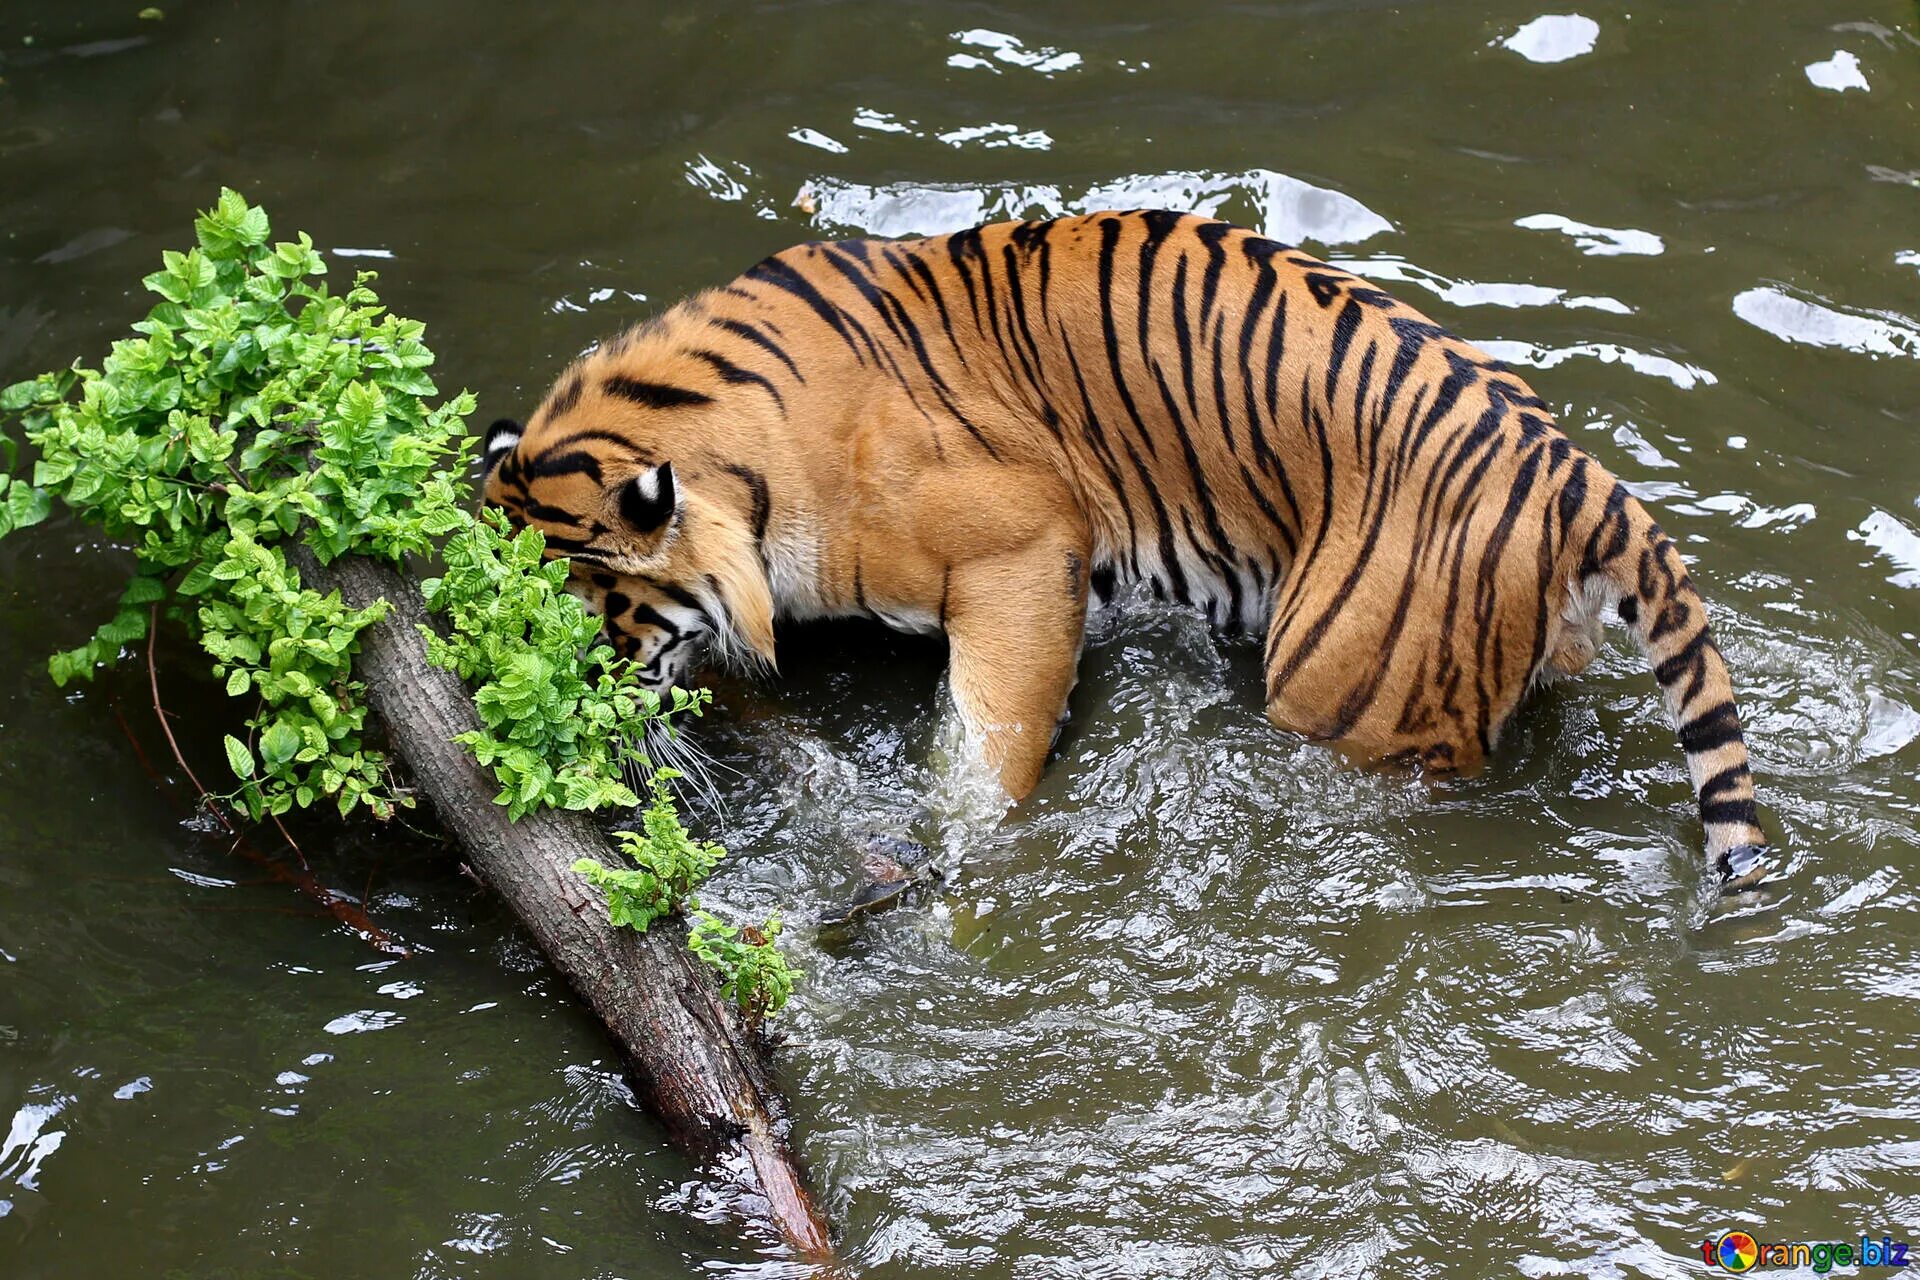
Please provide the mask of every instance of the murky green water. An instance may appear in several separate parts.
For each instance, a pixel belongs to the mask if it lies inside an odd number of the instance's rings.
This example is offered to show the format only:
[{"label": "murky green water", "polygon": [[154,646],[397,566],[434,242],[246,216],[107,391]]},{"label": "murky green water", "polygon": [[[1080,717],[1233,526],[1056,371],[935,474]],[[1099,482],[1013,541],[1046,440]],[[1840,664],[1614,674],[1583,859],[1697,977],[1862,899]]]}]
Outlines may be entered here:
[{"label": "murky green water", "polygon": [[[629,6],[594,20],[531,4],[169,4],[159,23],[115,3],[7,6],[0,26],[0,373],[10,379],[100,348],[143,304],[128,290],[223,182],[238,185],[430,323],[448,380],[473,385],[487,415],[525,411],[563,360],[596,337],[815,231],[928,232],[1003,213],[1145,203],[1208,208],[1343,259],[1518,364],[1582,442],[1633,483],[1697,562],[1746,707],[1769,819],[1796,855],[1792,883],[1762,907],[1729,910],[1702,890],[1683,766],[1646,674],[1623,645],[1526,713],[1483,778],[1443,792],[1358,772],[1265,726],[1252,648],[1215,642],[1193,617],[1135,605],[1096,628],[1060,757],[1031,805],[995,826],[944,759],[938,647],[852,626],[790,635],[778,685],[725,684],[702,740],[737,772],[704,824],[740,851],[710,896],[804,920],[852,889],[860,832],[911,831],[958,868],[952,889],[834,944],[791,930],[810,981],[792,1008],[784,1062],[806,1150],[859,1273],[879,1276],[1694,1275],[1704,1234],[1743,1225],[1765,1240],[1920,1232],[1920,466],[1920,14],[1903,0],[1637,4],[1403,3]],[[316,868],[424,953],[386,961],[189,823],[123,732],[162,761],[143,679],[130,671],[63,695],[43,678],[42,653],[78,641],[111,606],[119,566],[86,531],[58,521],[0,547],[0,1122],[0,1275],[663,1276],[766,1265],[729,1228],[700,1222],[701,1191],[612,1074],[609,1047],[509,923],[429,835],[315,823],[299,829]],[[190,755],[216,770],[225,703],[177,643],[161,655]]]}]

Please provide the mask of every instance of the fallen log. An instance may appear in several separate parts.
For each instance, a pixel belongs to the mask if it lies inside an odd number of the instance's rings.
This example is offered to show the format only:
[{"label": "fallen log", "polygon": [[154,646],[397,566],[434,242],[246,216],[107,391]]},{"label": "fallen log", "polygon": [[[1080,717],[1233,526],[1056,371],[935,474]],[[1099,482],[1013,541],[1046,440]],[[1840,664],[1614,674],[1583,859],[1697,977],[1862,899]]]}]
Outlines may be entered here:
[{"label": "fallen log", "polygon": [[454,735],[481,727],[467,691],[457,676],[428,664],[418,626],[429,620],[414,580],[373,560],[348,555],[323,567],[304,547],[289,545],[289,556],[305,582],[323,593],[336,588],[355,609],[384,598],[392,606],[386,618],[362,633],[355,668],[393,749],[477,874],[504,898],[553,964],[599,1017],[618,1044],[643,1103],[661,1120],[672,1143],[738,1192],[741,1215],[758,1221],[803,1259],[829,1260],[829,1234],[790,1144],[788,1116],[755,1034],[719,996],[711,974],[686,948],[683,921],[661,919],[643,934],[610,926],[600,893],[569,868],[578,857],[620,860],[594,823],[581,813],[543,808],[510,823],[503,807],[492,802],[497,787]]}]

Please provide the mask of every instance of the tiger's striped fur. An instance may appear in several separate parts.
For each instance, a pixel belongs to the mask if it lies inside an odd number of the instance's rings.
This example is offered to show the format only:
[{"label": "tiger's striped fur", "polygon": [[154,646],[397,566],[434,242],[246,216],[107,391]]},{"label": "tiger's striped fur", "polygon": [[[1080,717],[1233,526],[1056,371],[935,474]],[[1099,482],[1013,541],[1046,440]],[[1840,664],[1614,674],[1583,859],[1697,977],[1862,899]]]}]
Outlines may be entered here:
[{"label": "tiger's striped fur", "polygon": [[1266,710],[1275,724],[1369,757],[1409,759],[1435,771],[1476,769],[1533,682],[1580,671],[1594,654],[1601,616],[1616,608],[1647,653],[1685,747],[1711,857],[1727,879],[1749,884],[1766,872],[1752,780],[1728,674],[1678,550],[1636,499],[1557,429],[1542,400],[1512,371],[1360,278],[1262,236],[1199,216],[1143,211],[995,225],[928,239],[801,244],[601,346],[566,370],[525,428],[501,423],[489,440],[487,498],[574,559],[577,588],[604,612],[610,637],[658,684],[683,678],[702,638],[774,660],[774,618],[860,614],[949,636],[954,701],[1016,799],[1035,785],[1074,679],[1086,609],[1131,581],[1202,609],[1221,627],[1265,627]]}]

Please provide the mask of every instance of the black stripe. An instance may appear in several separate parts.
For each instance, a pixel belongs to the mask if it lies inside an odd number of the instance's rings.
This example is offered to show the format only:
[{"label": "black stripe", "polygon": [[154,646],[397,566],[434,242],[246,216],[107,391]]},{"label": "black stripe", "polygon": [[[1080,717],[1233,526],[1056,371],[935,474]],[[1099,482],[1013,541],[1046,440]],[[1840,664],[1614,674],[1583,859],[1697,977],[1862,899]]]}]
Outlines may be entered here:
[{"label": "black stripe", "polygon": [[[650,605],[642,603],[633,607],[628,617],[634,622],[657,627],[668,632],[670,636],[677,638],[683,634],[682,629]],[[608,614],[612,616],[619,612],[609,607]]]},{"label": "black stripe", "polygon": [[740,464],[723,464],[722,469],[743,481],[749,490],[752,501],[751,520],[756,546],[764,542],[771,511],[771,500],[769,487],[763,475],[753,468]]},{"label": "black stripe", "polygon": [[1750,799],[1702,802],[1699,807],[1702,823],[1708,825],[1730,823],[1758,826],[1755,802]]},{"label": "black stripe", "polygon": [[1228,223],[1210,222],[1195,228],[1195,234],[1208,251],[1208,264],[1203,275],[1200,308],[1200,319],[1203,329],[1212,311],[1225,261],[1225,254],[1221,243],[1234,229]]},{"label": "black stripe", "polygon": [[537,501],[528,503],[524,508],[524,514],[532,518],[552,522],[579,525],[586,523],[584,519],[574,513],[562,508],[554,507]]},{"label": "black stripe", "polygon": [[570,474],[586,474],[596,485],[604,483],[598,458],[586,452],[576,450],[563,453],[546,452],[525,466],[525,474],[530,478],[549,478]]},{"label": "black stripe", "polygon": [[1082,434],[1109,482],[1127,526],[1129,568],[1138,576],[1138,534],[1133,508],[1120,473],[1118,461],[1106,439],[1080,366],[1069,339],[1064,324],[1058,324],[1057,331],[1062,349],[1074,378],[1082,409]]},{"label": "black stripe", "polygon": [[[1628,543],[1628,531],[1624,510],[1628,492],[1615,480],[1605,500],[1601,518],[1591,535],[1583,559],[1581,573],[1582,578],[1599,574],[1625,551]],[[1622,600],[1621,616],[1631,624],[1638,617],[1629,617],[1625,608],[1628,601]],[[1606,546],[1602,547],[1600,541],[1604,533],[1609,536]]]},{"label": "black stripe", "polygon": [[1277,274],[1266,260],[1259,258],[1256,283],[1246,304],[1238,341],[1238,357],[1249,436],[1257,466],[1271,476],[1280,470],[1278,457],[1269,445],[1262,423],[1256,391],[1252,358],[1252,346],[1255,327],[1277,288]]},{"label": "black stripe", "polygon": [[798,382],[805,383],[806,379],[797,365],[784,348],[750,324],[730,319],[722,319],[715,322],[718,327],[755,344],[782,361]]},{"label": "black stripe", "polygon": [[711,397],[702,392],[616,374],[608,377],[602,382],[602,389],[607,393],[650,408],[663,409],[710,404]]},{"label": "black stripe", "polygon": [[[891,292],[878,288],[860,270],[841,261],[830,249],[825,256],[829,264],[851,283],[898,339],[910,346],[916,359],[931,381],[936,396],[945,410],[968,431],[987,453],[997,461],[1000,455],[977,424],[962,410],[952,396],[951,388],[934,364],[916,325],[907,310]],[[911,396],[911,389],[896,367],[895,376]],[[995,319],[995,334],[998,341],[998,323]]]},{"label": "black stripe", "polygon": [[951,265],[961,277],[967,291],[972,317],[977,331],[982,329],[977,295],[974,280],[965,260],[970,250],[978,250],[979,228],[973,228],[949,235],[945,242]]},{"label": "black stripe", "polygon": [[1698,693],[1705,677],[1703,655],[1709,641],[1705,628],[1698,632],[1678,651],[1654,667],[1655,679],[1665,688],[1674,685],[1684,675],[1691,675],[1691,680],[1678,705],[1684,706]]},{"label": "black stripe", "polygon": [[1267,416],[1270,421],[1277,419],[1278,399],[1278,375],[1286,346],[1286,326],[1288,310],[1288,295],[1283,291],[1279,296],[1269,337],[1266,359],[1266,400]]},{"label": "black stripe", "polygon": [[1337,385],[1359,324],[1361,309],[1360,304],[1349,300],[1342,308],[1336,320],[1325,376],[1325,398],[1331,408],[1334,401]]},{"label": "black stripe", "polygon": [[1226,367],[1223,349],[1224,318],[1213,326],[1211,350],[1214,410],[1217,416],[1219,428],[1224,436],[1229,452],[1237,458],[1238,450],[1235,442],[1225,378]]},{"label": "black stripe", "polygon": [[1114,387],[1149,456],[1157,457],[1157,450],[1151,435],[1147,430],[1124,376],[1114,312],[1113,283],[1116,249],[1121,231],[1121,221],[1115,217],[1100,220],[1101,243],[1099,270],[1100,316],[1106,353]]},{"label": "black stripe", "polygon": [[748,278],[763,281],[804,301],[846,344],[855,356],[858,364],[865,366],[867,356],[853,338],[856,330],[871,349],[873,341],[862,326],[831,303],[807,280],[790,266],[776,258],[768,258],[748,271]]},{"label": "black stripe", "polygon": [[918,254],[908,260],[913,272],[931,295],[949,342],[965,367],[966,363],[965,353],[958,342],[944,297],[932,270]]},{"label": "black stripe", "polygon": [[698,598],[689,592],[673,583],[663,580],[651,575],[643,575],[643,579],[668,598],[683,606],[694,610],[704,617],[710,616]]},{"label": "black stripe", "polygon": [[1748,766],[1743,763],[1730,766],[1713,775],[1702,784],[1698,794],[1701,801],[1714,800],[1724,793],[1740,789],[1743,784],[1751,784],[1751,774]]},{"label": "black stripe", "polygon": [[1712,750],[1732,743],[1744,742],[1736,708],[1731,701],[1723,701],[1680,727],[1679,736],[1684,751],[1690,755]]},{"label": "black stripe", "polygon": [[547,405],[547,416],[550,421],[567,413],[578,403],[584,387],[584,378],[576,372],[553,397]]},{"label": "black stripe", "polygon": [[[1024,286],[1019,275],[1017,256],[1013,247],[1009,245],[1002,248],[1017,335],[1031,357],[1030,368],[1026,356],[1021,357],[1023,366],[1028,368],[1029,380],[1045,408],[1048,425],[1059,435],[1058,419],[1049,402],[1052,398],[1044,381],[1044,361],[1031,331],[1026,304]],[[1022,348],[1016,345],[1016,352]]]},{"label": "black stripe", "polygon": [[[1172,391],[1157,360],[1152,360],[1151,367],[1156,385],[1175,431],[1189,475],[1194,499],[1201,509],[1204,522],[1215,549],[1224,553],[1232,547],[1232,540],[1221,525],[1216,505],[1207,482],[1203,466]],[[1189,530],[1189,539],[1204,556],[1208,556],[1208,549],[1200,546]]]},{"label": "black stripe", "polygon": [[984,249],[981,237],[976,229],[975,234],[966,241],[967,251],[978,263],[982,279],[981,293],[984,300],[991,333],[1004,361],[1006,352],[1005,341],[1001,328],[994,286],[991,262]]},{"label": "black stripe", "polygon": [[764,390],[772,397],[784,415],[785,409],[784,400],[778,389],[763,375],[741,367],[714,352],[702,349],[693,349],[686,354],[708,363],[728,384],[743,385],[756,385]]},{"label": "black stripe", "polygon": [[1188,258],[1184,253],[1179,256],[1176,266],[1171,299],[1171,310],[1176,344],[1180,358],[1181,379],[1189,411],[1196,419],[1200,416],[1195,389],[1194,362],[1191,328],[1187,314],[1187,292]]}]

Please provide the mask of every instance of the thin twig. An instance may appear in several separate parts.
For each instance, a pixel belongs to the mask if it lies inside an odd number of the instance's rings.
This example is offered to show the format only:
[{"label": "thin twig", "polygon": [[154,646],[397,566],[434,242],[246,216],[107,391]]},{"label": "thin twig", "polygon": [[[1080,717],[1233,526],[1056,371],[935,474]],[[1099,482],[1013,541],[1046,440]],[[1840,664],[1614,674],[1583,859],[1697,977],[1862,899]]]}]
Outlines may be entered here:
[{"label": "thin twig", "polygon": [[[234,839],[231,850],[268,869],[274,878],[299,890],[378,950],[403,957],[412,954],[408,947],[375,924],[358,904],[320,883],[307,868],[302,854],[302,867],[296,868],[256,850],[230,820],[187,763],[172,732],[160,696],[155,655],[158,604],[150,612],[147,664],[153,709],[175,760],[198,794],[199,806],[212,815]],[[155,772],[122,716],[121,723],[150,773]],[[281,825],[281,831],[297,854],[300,850]]]},{"label": "thin twig", "polygon": [[152,700],[152,708],[165,736],[174,758],[192,784],[202,803],[228,831],[238,836],[238,832],[213,803],[206,789],[186,762],[171,729],[166,712],[161,701],[155,657],[155,646],[158,629],[158,603],[150,609],[149,636],[146,655]]},{"label": "thin twig", "polygon": [[286,842],[287,846],[294,852],[303,869],[310,869],[310,865],[302,849],[287,830],[278,814],[269,814],[273,822]]}]

